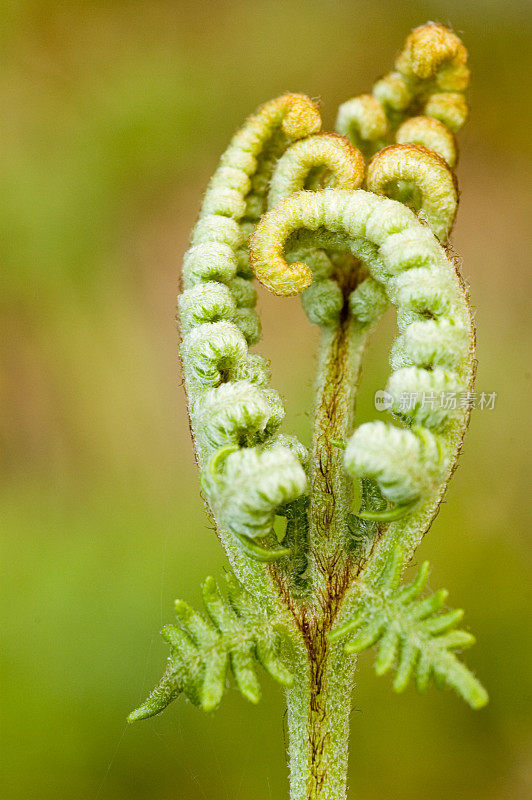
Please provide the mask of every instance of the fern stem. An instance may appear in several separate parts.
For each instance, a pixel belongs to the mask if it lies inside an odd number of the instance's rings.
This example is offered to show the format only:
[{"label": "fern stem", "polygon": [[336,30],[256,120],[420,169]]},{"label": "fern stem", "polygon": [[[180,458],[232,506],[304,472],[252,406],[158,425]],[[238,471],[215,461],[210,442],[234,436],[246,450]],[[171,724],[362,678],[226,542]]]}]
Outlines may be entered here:
[{"label": "fern stem", "polygon": [[322,637],[318,636],[313,640],[314,650],[310,663],[299,672],[300,679],[287,692],[290,772],[290,800],[347,800],[347,779],[349,720],[354,669],[354,660],[345,658],[340,645],[326,644]]},{"label": "fern stem", "polygon": [[[343,441],[350,435],[353,424],[355,393],[368,331],[350,316],[346,302],[337,326],[323,327],[320,347],[313,432],[311,489],[309,512],[310,572],[313,589],[314,606],[302,609],[299,625],[306,646],[300,664],[294,665],[293,672],[301,678],[287,691],[291,788],[291,800],[346,800],[349,726],[354,660],[346,658],[342,646],[330,642],[328,636],[334,624],[342,598],[354,576],[348,543],[349,533],[347,523],[351,505],[351,482],[343,467],[343,450],[334,445],[335,440]],[[352,260],[339,277],[345,300],[356,284],[358,277],[358,262]]]},{"label": "fern stem", "polygon": [[313,428],[311,494],[309,517],[309,533],[312,558],[311,568],[314,587],[318,594],[327,597],[332,602],[338,601],[349,578],[349,555],[347,519],[351,509],[352,483],[343,466],[343,450],[335,446],[335,441],[344,441],[352,431],[356,390],[362,357],[369,329],[360,325],[346,311],[337,326],[323,327],[316,387],[316,402]]}]

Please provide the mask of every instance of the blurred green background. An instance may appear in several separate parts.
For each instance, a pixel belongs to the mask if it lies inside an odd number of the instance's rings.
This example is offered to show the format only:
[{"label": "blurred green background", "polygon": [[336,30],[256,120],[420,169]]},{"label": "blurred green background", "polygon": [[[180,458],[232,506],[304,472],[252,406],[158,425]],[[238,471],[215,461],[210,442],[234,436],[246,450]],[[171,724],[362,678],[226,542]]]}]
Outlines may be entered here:
[{"label": "blurred green background", "polygon": [[[526,503],[529,487],[525,440],[530,418],[530,330],[528,320],[531,157],[530,48],[532,9],[529,0],[284,2],[93,2],[4,0],[1,7],[0,131],[2,331],[0,372],[2,459],[2,755],[1,796],[7,800],[200,800],[204,798],[269,800],[287,796],[282,693],[265,678],[263,702],[255,709],[230,690],[219,711],[209,719],[181,700],[160,717],[128,728],[124,718],[160,676],[167,652],[156,631],[171,619],[174,596],[198,603],[200,580],[223,569],[224,559],[202,509],[176,356],[175,301],[181,259],[206,183],[234,129],[260,103],[289,89],[322,98],[325,127],[331,129],[338,103],[366,89],[389,67],[409,28],[431,19],[453,25],[469,47],[473,72],[470,121],[460,137],[461,206],[453,241],[470,288],[478,326],[478,390],[499,392],[495,411],[474,411],[461,462],[441,512],[418,555],[433,560],[432,587],[448,586],[453,604],[467,608],[466,622],[479,640],[466,659],[490,689],[491,705],[475,714],[453,696],[433,689],[422,699],[412,690],[397,698],[371,670],[371,655],[361,659],[352,718],[350,782],[354,798],[520,800],[532,796],[531,647],[526,634],[530,604]],[[295,301],[260,294],[265,337],[258,349],[273,360],[274,384],[288,401],[285,429],[308,439],[316,335]],[[361,419],[373,416],[371,393],[384,385],[394,320],[387,320],[371,348],[360,409]]]}]

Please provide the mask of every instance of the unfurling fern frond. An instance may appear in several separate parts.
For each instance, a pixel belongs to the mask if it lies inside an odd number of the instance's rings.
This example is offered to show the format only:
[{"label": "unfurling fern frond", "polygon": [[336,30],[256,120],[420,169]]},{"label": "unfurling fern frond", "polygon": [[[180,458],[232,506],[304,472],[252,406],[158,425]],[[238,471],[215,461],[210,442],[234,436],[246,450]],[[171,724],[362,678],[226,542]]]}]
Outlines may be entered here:
[{"label": "unfurling fern frond", "polygon": [[396,673],[393,685],[396,692],[404,691],[414,674],[418,691],[425,691],[431,676],[440,688],[446,685],[452,688],[473,708],[480,708],[488,702],[488,696],[484,688],[466,666],[459,661],[453,651],[471,646],[476,641],[469,632],[454,629],[464,615],[462,609],[441,612],[447,598],[447,590],[440,590],[423,599],[419,598],[428,577],[428,562],[423,563],[412,583],[401,587],[400,582],[403,560],[401,549],[396,547],[387,561],[379,577],[369,590],[361,595],[352,619],[334,630],[330,637],[333,642],[349,634],[356,634],[344,645],[347,653],[360,652],[378,643],[379,647],[375,667],[377,675],[384,675],[396,662]]},{"label": "unfurling fern frond", "polygon": [[[336,134],[323,133],[317,104],[302,94],[285,94],[259,107],[233,136],[208,187],[184,260],[179,312],[183,374],[203,496],[233,571],[223,595],[211,577],[202,587],[206,612],[198,613],[181,600],[176,603],[177,622],[161,631],[171,648],[166,673],[129,721],[156,715],[181,693],[204,711],[214,711],[223,696],[229,669],[241,693],[253,703],[260,699],[256,661],[287,690],[291,800],[336,800],[345,799],[350,702],[355,670],[353,654],[377,644],[376,672],[381,675],[396,665],[395,689],[402,692],[414,675],[419,691],[431,680],[453,688],[475,709],[488,702],[485,690],[455,654],[475,641],[469,633],[455,629],[464,612],[444,610],[445,590],[421,599],[429,564],[424,564],[411,585],[400,586],[401,573],[435,517],[456,464],[468,422],[475,371],[473,319],[465,285],[446,246],[457,210],[458,191],[453,169],[459,156],[455,136],[466,120],[467,52],[457,35],[432,22],[409,35],[390,72],[378,81],[371,92],[348,100],[339,110]],[[261,338],[254,278],[280,297],[299,295],[309,322],[321,328],[311,447],[280,431],[286,411],[281,396],[270,386],[271,372],[267,359],[250,350]],[[390,352],[391,372],[383,394],[398,425],[378,420],[358,424],[354,409],[367,339],[390,304],[396,308],[398,333]],[[275,324],[283,332],[286,363],[298,359],[280,307]]]},{"label": "unfurling fern frond", "polygon": [[245,698],[254,703],[260,701],[260,688],[256,672],[256,661],[260,662],[273,679],[285,687],[291,685],[292,677],[280,658],[281,637],[267,613],[256,605],[252,597],[232,575],[226,575],[228,598],[222,596],[213,578],[208,576],[203,585],[203,598],[207,615],[199,614],[183,601],[177,600],[175,605],[178,626],[168,625],[163,628],[162,637],[172,646],[167,668],[161,680],[149,696],[128,718],[130,722],[154,716],[166,708],[179,694],[184,693],[192,703],[207,712],[217,708],[226,688],[226,674],[230,667],[238,688]]}]

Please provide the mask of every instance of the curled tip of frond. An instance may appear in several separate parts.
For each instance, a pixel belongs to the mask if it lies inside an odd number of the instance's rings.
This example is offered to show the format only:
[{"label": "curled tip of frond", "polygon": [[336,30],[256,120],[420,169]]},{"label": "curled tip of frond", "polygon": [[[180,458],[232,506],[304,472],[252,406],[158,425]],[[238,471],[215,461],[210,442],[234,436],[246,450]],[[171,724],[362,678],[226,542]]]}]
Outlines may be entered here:
[{"label": "curled tip of frond", "polygon": [[433,151],[447,162],[450,167],[454,167],[457,160],[457,150],[455,137],[451,131],[439,120],[424,116],[417,116],[406,120],[398,129],[396,133],[396,143],[401,144],[411,143],[420,145]]},{"label": "curled tip of frond", "polygon": [[336,122],[336,130],[343,136],[347,137],[352,143],[361,148],[366,152],[370,151],[378,142],[386,137],[388,130],[388,121],[383,107],[377,98],[369,94],[363,94],[347,101],[340,105]]},{"label": "curled tip of frond", "polygon": [[364,178],[365,163],[362,154],[343,137],[330,133],[322,133],[307,138],[290,146],[279,161],[272,177],[268,203],[270,208],[291,194],[304,188],[311,171],[320,168],[325,168],[331,175],[329,183],[335,188],[355,190],[361,186]]},{"label": "curled tip of frond", "polygon": [[344,462],[347,472],[356,477],[370,478],[376,482],[383,496],[392,502],[400,505],[413,504],[426,494],[432,485],[437,482],[446,463],[445,456],[435,435],[427,430],[418,431],[404,430],[380,421],[364,423],[355,432],[347,444],[344,456]]},{"label": "curled tip of frond", "polygon": [[467,66],[467,50],[457,35],[442,25],[429,23],[414,30],[408,37],[395,62],[395,68],[375,83],[371,95],[362,95],[346,102],[340,108],[337,123],[337,130],[363,149],[366,155],[371,155],[393,139],[393,132],[403,123],[421,114],[444,125],[448,129],[447,136],[429,127],[421,133],[417,127],[414,137],[407,133],[395,140],[401,143],[411,141],[435,150],[452,166],[456,161],[456,152],[452,137],[466,122],[468,110],[464,94],[469,81],[469,70]]},{"label": "curled tip of frond", "polygon": [[238,449],[238,445],[229,445],[222,448],[212,456],[203,475],[203,486],[216,510],[217,517],[224,526],[240,538],[239,544],[253,554],[249,540],[266,539],[273,533],[275,515],[280,508],[294,501],[307,492],[307,478],[302,462],[306,454],[300,445],[283,441],[277,445],[273,438],[271,446],[253,447]]},{"label": "curled tip of frond", "polygon": [[420,145],[411,143],[392,145],[385,148],[375,155],[368,166],[366,181],[367,189],[375,193],[389,196],[398,200],[404,191],[408,199],[412,196],[412,189],[421,193],[420,208],[426,218],[429,225],[439,239],[445,241],[448,236],[456,214],[458,199],[455,177],[445,160],[432,150]]},{"label": "curled tip of frond", "polygon": [[458,36],[449,29],[437,23],[429,23],[413,30],[406,40],[403,48],[396,60],[395,65],[396,69],[407,76],[412,76],[421,80],[435,78],[439,86],[444,90],[463,90],[467,87],[469,80],[469,71],[466,65],[468,53],[465,47]]},{"label": "curled tip of frond", "polygon": [[257,278],[265,287],[277,295],[290,296],[299,294],[312,283],[312,272],[306,264],[299,262],[288,264],[283,254],[283,247],[286,236],[280,237],[285,226],[286,218],[286,209],[294,197],[303,193],[298,193],[283,201],[265,215],[255,229],[250,239],[250,262]]},{"label": "curled tip of frond", "polygon": [[266,104],[259,109],[259,113],[268,109],[278,107],[284,109],[284,116],[281,125],[283,131],[290,139],[299,139],[318,132],[321,127],[321,118],[318,106],[309,98],[302,94],[288,93]]}]

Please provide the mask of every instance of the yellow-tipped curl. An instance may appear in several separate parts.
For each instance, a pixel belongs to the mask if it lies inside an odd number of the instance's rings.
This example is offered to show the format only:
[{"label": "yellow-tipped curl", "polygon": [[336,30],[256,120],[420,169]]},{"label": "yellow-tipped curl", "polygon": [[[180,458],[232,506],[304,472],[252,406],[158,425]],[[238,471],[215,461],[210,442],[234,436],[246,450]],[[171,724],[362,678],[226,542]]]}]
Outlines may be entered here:
[{"label": "yellow-tipped curl", "polygon": [[468,86],[470,73],[467,64],[467,51],[459,37],[446,27],[432,22],[413,30],[396,59],[394,69],[376,82],[371,95],[365,94],[347,101],[340,108],[336,126],[338,131],[370,155],[387,143],[392,144],[395,131],[413,118],[429,118],[449,129],[445,141],[433,127],[420,132],[419,123],[415,138],[404,138],[404,132],[395,140],[399,143],[412,141],[435,150],[452,166],[456,161],[456,148],[451,138],[464,124],[467,118],[467,104],[463,93]]},{"label": "yellow-tipped curl", "polygon": [[248,149],[253,150],[254,132],[258,141],[264,141],[264,130],[273,130],[279,123],[283,132],[291,139],[299,139],[319,131],[321,127],[321,119],[318,107],[307,96],[300,94],[288,93],[272,100],[260,106],[254,114],[247,118],[246,122],[233,138],[231,144],[236,145],[241,144],[241,139],[245,139],[251,145]]},{"label": "yellow-tipped curl", "polygon": [[420,145],[433,151],[444,159],[451,168],[455,166],[458,154],[454,135],[441,121],[424,116],[416,116],[405,121],[398,129],[396,133],[396,143],[401,144],[411,143]]},{"label": "yellow-tipped curl", "polygon": [[[250,262],[257,278],[268,290],[275,294],[283,296],[292,296],[300,294],[311,284],[313,277],[312,272],[306,264],[299,262],[288,264],[285,259],[283,251],[284,242],[286,237],[280,239],[279,232],[284,230],[287,226],[286,209],[294,197],[299,197],[299,193],[283,201],[263,216],[250,238]],[[292,231],[304,226],[305,216],[303,211],[300,221],[290,220]]]},{"label": "yellow-tipped curl", "polygon": [[406,40],[403,48],[397,57],[395,63],[395,69],[408,78],[423,81],[431,79],[435,79],[439,87],[444,91],[463,91],[468,85],[470,74],[466,65],[467,59],[467,50],[457,35],[447,28],[437,23],[429,23],[413,30]]},{"label": "yellow-tipped curl", "polygon": [[432,230],[441,241],[445,241],[449,235],[457,210],[458,196],[455,177],[445,160],[430,149],[416,144],[396,144],[385,148],[375,155],[368,166],[366,184],[368,190],[377,194],[393,197],[398,184],[402,182],[414,185],[421,194],[421,210]]},{"label": "yellow-tipped curl", "polygon": [[341,136],[331,133],[323,133],[306,138],[291,145],[280,159],[272,177],[268,202],[269,208],[275,206],[279,201],[304,188],[310,172],[314,169],[323,167],[331,173],[330,187],[345,189],[358,189],[364,181],[365,163],[361,152]]}]

